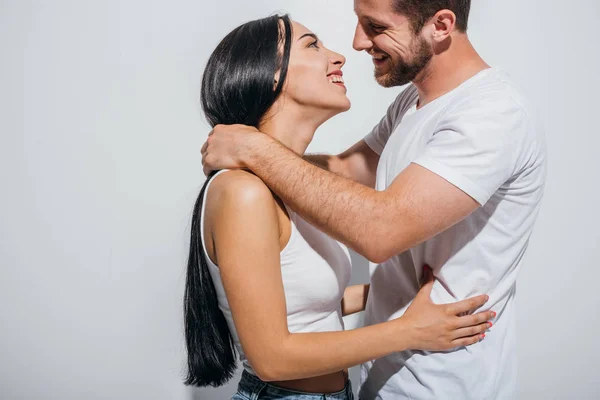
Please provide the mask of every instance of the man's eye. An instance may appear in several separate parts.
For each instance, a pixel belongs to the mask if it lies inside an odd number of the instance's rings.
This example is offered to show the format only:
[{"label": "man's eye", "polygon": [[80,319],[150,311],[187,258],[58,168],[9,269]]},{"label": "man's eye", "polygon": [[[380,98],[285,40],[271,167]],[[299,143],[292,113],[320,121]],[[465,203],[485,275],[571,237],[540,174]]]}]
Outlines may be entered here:
[{"label": "man's eye", "polygon": [[378,33],[382,32],[385,28],[385,27],[377,25],[371,24],[370,25],[370,29],[374,32]]}]

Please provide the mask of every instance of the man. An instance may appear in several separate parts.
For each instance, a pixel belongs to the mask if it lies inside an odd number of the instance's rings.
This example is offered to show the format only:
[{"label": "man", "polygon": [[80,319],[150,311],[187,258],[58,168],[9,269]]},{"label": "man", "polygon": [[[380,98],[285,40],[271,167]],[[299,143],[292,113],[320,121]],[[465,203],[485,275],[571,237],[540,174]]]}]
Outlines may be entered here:
[{"label": "man", "polygon": [[376,80],[381,86],[390,87],[411,83],[395,100],[380,123],[361,141],[339,156],[307,156],[307,162],[256,129],[240,126],[216,127],[202,149],[205,170],[246,167],[260,177],[283,201],[316,226],[370,259],[371,289],[365,315],[366,325],[401,317],[418,290],[423,264],[431,265],[437,278],[431,297],[435,302],[446,303],[482,293],[490,294],[489,306],[498,313],[491,333],[479,344],[446,352],[405,351],[363,364],[360,399],[516,399],[515,283],[540,205],[546,173],[545,139],[526,100],[505,74],[488,66],[475,51],[466,34],[470,0],[354,0],[358,19],[353,48],[368,52],[374,59]]}]

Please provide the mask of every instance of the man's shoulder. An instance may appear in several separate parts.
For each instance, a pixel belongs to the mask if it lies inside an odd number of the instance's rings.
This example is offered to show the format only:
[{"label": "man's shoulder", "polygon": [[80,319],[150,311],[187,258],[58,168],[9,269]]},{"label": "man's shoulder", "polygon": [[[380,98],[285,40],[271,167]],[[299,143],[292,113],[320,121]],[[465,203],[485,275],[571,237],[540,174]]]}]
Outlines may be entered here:
[{"label": "man's shoulder", "polygon": [[522,112],[526,115],[533,114],[532,108],[525,94],[518,84],[504,71],[493,68],[488,71],[484,71],[484,75],[470,84],[458,91],[448,106],[447,111],[454,111],[462,109],[478,110],[476,112],[487,114],[488,112],[493,115],[501,115],[503,111],[510,110],[517,112]]},{"label": "man's shoulder", "polygon": [[512,151],[517,143],[522,151],[534,149],[536,154],[544,155],[545,149],[545,139],[544,128],[535,109],[528,100],[527,96],[517,83],[511,79],[509,75],[503,71],[493,69],[484,77],[458,93],[448,103],[438,119],[439,129],[451,128],[461,130],[462,134],[469,136],[475,141],[479,142],[485,140],[488,144],[497,142],[498,146]]}]

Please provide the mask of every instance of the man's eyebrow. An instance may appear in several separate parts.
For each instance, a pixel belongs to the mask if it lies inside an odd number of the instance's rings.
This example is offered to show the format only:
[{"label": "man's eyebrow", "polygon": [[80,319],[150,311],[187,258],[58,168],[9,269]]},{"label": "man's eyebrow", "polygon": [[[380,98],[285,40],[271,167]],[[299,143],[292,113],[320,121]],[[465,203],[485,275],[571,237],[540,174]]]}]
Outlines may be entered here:
[{"label": "man's eyebrow", "polygon": [[306,37],[311,37],[318,41],[319,40],[317,36],[313,33],[307,33],[303,35],[297,40],[299,41]]},{"label": "man's eyebrow", "polygon": [[386,26],[386,24],[380,21],[374,19],[370,17],[365,17],[366,21],[372,24],[379,26]]}]

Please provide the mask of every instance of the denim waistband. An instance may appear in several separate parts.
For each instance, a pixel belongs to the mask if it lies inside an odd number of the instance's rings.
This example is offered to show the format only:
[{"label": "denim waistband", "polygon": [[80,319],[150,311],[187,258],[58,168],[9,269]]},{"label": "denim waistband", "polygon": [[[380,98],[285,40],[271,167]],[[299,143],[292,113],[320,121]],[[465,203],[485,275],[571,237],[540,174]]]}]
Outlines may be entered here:
[{"label": "denim waistband", "polygon": [[349,379],[343,390],[333,393],[311,393],[282,388],[262,381],[256,376],[244,370],[238,388],[238,392],[242,393],[251,400],[257,400],[264,396],[265,398],[272,399],[301,400],[353,400],[353,396],[351,384]]}]

